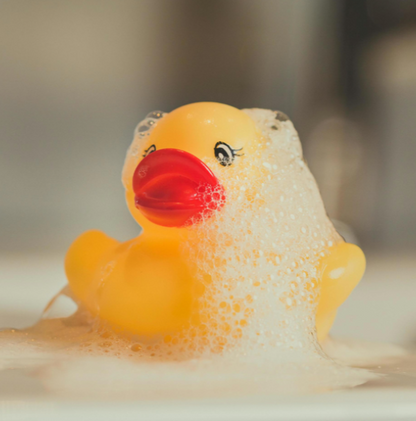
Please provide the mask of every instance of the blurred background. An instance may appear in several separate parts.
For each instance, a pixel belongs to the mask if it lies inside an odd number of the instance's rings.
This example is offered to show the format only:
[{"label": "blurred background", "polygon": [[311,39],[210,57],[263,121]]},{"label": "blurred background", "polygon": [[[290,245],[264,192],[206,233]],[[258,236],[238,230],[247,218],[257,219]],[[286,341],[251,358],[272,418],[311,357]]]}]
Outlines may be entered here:
[{"label": "blurred background", "polygon": [[290,116],[299,132],[307,161],[317,180],[329,215],[345,236],[357,239],[369,258],[368,270],[363,281],[340,311],[334,334],[406,343],[416,343],[416,281],[416,0],[70,0],[0,0],[0,290],[0,326],[24,326],[34,322],[48,299],[66,283],[62,262],[65,250],[79,233],[95,227],[123,241],[138,234],[139,228],[127,211],[121,179],[122,164],[136,125],[150,110],[170,111],[183,104],[199,101],[219,101],[241,108],[259,107],[285,111]]},{"label": "blurred background", "polygon": [[169,111],[183,104],[198,101],[219,101],[241,108],[259,107],[282,110],[290,116],[300,134],[306,157],[320,187],[329,216],[350,225],[365,249],[402,250],[416,246],[416,18],[416,0],[93,0],[0,0],[0,250],[8,252],[64,250],[79,233],[94,226],[122,239],[137,235],[138,228],[126,210],[120,178],[124,157],[136,124],[151,110]]}]

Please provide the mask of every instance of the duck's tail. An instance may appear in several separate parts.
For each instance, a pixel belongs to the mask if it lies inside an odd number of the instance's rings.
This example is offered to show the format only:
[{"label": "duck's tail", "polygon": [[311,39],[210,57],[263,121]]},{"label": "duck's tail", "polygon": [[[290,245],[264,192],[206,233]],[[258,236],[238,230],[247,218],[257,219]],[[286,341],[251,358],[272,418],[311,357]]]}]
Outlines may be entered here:
[{"label": "duck's tail", "polygon": [[82,302],[85,302],[86,295],[89,286],[93,280],[98,267],[109,250],[120,243],[116,240],[111,238],[102,232],[97,230],[90,230],[80,235],[71,245],[66,255],[65,262],[65,270],[69,285],[76,298]]}]

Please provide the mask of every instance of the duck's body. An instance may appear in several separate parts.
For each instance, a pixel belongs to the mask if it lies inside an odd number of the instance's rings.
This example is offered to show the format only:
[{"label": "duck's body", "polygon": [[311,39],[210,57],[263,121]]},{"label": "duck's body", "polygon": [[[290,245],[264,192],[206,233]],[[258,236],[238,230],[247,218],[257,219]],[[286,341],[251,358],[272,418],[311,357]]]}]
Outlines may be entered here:
[{"label": "duck's body", "polygon": [[[205,310],[204,291],[207,284],[225,281],[211,276],[206,269],[201,270],[195,262],[197,244],[192,244],[189,238],[187,225],[208,223],[211,217],[215,218],[231,195],[226,189],[231,187],[225,182],[225,188],[201,159],[210,158],[215,146],[215,155],[221,167],[228,167],[232,161],[227,161],[227,152],[233,160],[242,149],[246,155],[255,151],[262,135],[251,118],[239,110],[221,104],[201,103],[182,107],[163,117],[157,124],[141,149],[130,153],[126,162],[123,178],[128,206],[132,214],[144,229],[143,233],[135,239],[121,243],[98,231],[88,231],[73,243],[66,256],[66,272],[73,294],[91,313],[110,324],[114,329],[149,338],[165,337],[182,331],[200,327],[209,328],[201,315]],[[316,263],[317,283],[313,287],[320,286],[321,292],[317,309],[316,323],[319,340],[326,337],[336,315],[336,310],[360,280],[365,268],[364,255],[358,247],[339,240],[336,244],[324,247]],[[197,177],[199,186],[204,185],[203,200],[194,190],[192,177]],[[236,315],[242,309],[236,298],[230,298],[230,305]],[[215,242],[211,242],[204,252],[214,256],[218,254]],[[255,190],[244,189],[246,200],[260,196]],[[246,324],[251,312],[238,322],[238,331]],[[236,330],[224,328],[224,336]],[[240,246],[227,239],[231,248]],[[141,158],[151,148],[152,155]],[[275,267],[280,259],[273,257]],[[227,265],[226,261],[217,265]],[[210,195],[207,200],[207,188]]]},{"label": "duck's body", "polygon": [[[129,241],[121,243],[98,231],[90,231],[85,233],[74,242],[68,252],[66,263],[66,269],[71,287],[76,297],[85,304],[90,312],[111,324],[114,329],[126,331],[138,335],[154,335],[175,331],[189,323],[195,296],[198,292],[198,282],[193,278],[191,268],[180,249],[182,245],[178,239],[166,237],[165,238],[142,235]],[[97,253],[91,254],[94,249]]]}]

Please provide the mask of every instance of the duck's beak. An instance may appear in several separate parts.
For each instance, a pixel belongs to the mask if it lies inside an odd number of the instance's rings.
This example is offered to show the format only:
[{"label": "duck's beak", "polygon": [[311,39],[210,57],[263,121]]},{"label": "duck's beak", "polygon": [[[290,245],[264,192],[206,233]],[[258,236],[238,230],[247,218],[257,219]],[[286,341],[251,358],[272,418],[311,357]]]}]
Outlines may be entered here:
[{"label": "duck's beak", "polygon": [[150,154],[139,163],[133,175],[133,188],[135,195],[135,205],[150,222],[167,227],[181,227],[199,222],[204,218],[211,216],[213,212],[225,203],[225,193],[223,187],[207,165],[195,156],[182,150],[174,149],[161,149]]}]

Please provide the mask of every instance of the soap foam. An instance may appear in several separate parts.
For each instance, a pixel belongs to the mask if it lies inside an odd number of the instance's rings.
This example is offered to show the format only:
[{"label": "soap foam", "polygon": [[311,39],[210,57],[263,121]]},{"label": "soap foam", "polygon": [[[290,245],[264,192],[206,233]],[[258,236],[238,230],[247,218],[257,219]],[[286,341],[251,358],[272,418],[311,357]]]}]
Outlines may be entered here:
[{"label": "soap foam", "polygon": [[[255,121],[262,134],[260,146],[239,159],[230,167],[222,167],[212,157],[205,160],[223,185],[227,194],[226,204],[211,217],[185,229],[183,252],[192,263],[205,290],[198,303],[200,323],[177,334],[148,340],[116,334],[91,317],[80,307],[74,315],[66,318],[44,319],[35,327],[22,331],[2,332],[1,346],[2,362],[11,368],[21,355],[27,360],[27,349],[41,361],[38,373],[50,390],[77,395],[156,397],[189,396],[195,397],[315,391],[355,386],[374,376],[367,371],[349,368],[328,358],[316,339],[315,319],[319,274],[317,269],[319,261],[331,246],[342,241],[326,215],[317,186],[303,159],[299,138],[291,122],[273,110],[243,110]],[[123,181],[127,180],[141,156],[148,136],[164,113],[154,112],[138,125],[128,156],[133,158],[123,171]]]},{"label": "soap foam", "polygon": [[[298,135],[289,119],[281,117],[282,113],[268,110],[242,110],[254,120],[262,135],[258,147],[247,151],[229,167],[220,166],[214,157],[205,159],[205,163],[211,168],[224,187],[227,195],[225,206],[214,206],[218,210],[201,222],[188,227],[183,243],[183,254],[197,269],[197,275],[206,290],[198,303],[201,324],[185,330],[179,334],[167,337],[151,348],[151,353],[162,357],[171,356],[183,357],[208,356],[214,353],[236,357],[261,353],[262,358],[268,353],[291,359],[298,353],[321,352],[316,340],[315,321],[319,274],[317,268],[320,259],[326,255],[328,248],[342,240],[327,217],[317,186],[302,156],[302,150]],[[150,113],[138,126],[134,140],[129,150],[123,174],[125,186],[142,154],[149,136],[163,113]],[[212,201],[221,200],[221,195],[212,192]]]},{"label": "soap foam", "polygon": [[[266,110],[245,110],[253,119],[263,134],[259,148],[230,167],[219,167],[216,174],[224,186],[227,193],[227,203],[216,215],[203,223],[190,227],[193,237],[187,245],[200,271],[200,278],[204,282],[204,274],[209,273],[212,279],[205,283],[206,292],[203,298],[202,315],[209,327],[212,349],[218,348],[236,356],[273,354],[274,358],[283,357],[292,359],[294,355],[320,351],[316,338],[314,317],[318,292],[317,283],[320,276],[317,269],[319,260],[326,255],[328,248],[342,240],[327,217],[315,182],[303,160],[299,139],[291,121],[277,121],[275,112]],[[211,159],[205,161],[211,168],[215,168],[215,163]]]}]

